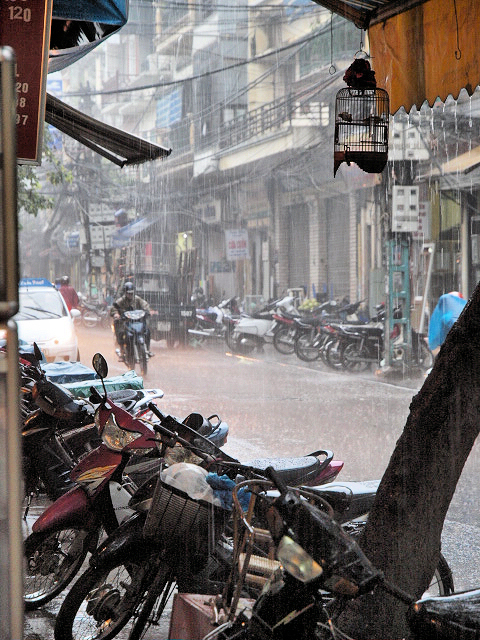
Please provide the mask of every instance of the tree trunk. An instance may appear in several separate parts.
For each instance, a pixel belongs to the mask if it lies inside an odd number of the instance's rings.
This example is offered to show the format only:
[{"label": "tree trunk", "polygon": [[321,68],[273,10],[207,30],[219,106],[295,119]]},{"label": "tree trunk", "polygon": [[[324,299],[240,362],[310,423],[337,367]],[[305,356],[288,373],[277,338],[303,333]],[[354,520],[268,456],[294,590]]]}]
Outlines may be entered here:
[{"label": "tree trunk", "polygon": [[[427,588],[434,573],[440,551],[443,524],[460,475],[480,429],[480,282],[472,297],[448,335],[431,372],[420,391],[413,399],[405,428],[398,441],[380,485],[361,543],[363,550],[376,567],[383,571],[386,578],[415,598],[419,598]],[[354,638],[383,639],[404,638],[409,635],[405,617],[406,607],[378,588],[374,593],[352,603],[342,616],[338,626]]]}]

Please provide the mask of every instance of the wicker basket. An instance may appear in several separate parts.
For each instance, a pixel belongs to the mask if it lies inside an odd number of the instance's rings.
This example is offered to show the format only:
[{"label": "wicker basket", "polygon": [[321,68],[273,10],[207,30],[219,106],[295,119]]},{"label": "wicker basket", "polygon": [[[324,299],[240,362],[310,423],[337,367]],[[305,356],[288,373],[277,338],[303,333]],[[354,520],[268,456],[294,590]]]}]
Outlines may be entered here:
[{"label": "wicker basket", "polygon": [[145,522],[143,532],[146,537],[163,538],[168,546],[183,544],[185,540],[195,539],[197,544],[208,541],[221,532],[224,526],[228,512],[221,508],[203,500],[194,500],[182,491],[163,482],[159,477],[153,494],[152,503]]}]

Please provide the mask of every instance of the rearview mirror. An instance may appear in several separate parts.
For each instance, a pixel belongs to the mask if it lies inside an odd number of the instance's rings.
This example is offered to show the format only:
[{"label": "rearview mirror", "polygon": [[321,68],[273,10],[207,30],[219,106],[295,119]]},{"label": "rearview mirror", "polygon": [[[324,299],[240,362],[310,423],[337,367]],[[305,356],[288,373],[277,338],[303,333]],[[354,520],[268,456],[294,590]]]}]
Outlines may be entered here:
[{"label": "rearview mirror", "polygon": [[92,364],[94,369],[99,376],[102,380],[107,377],[108,373],[108,366],[106,361],[104,357],[99,353],[95,353],[92,359]]},{"label": "rearview mirror", "polygon": [[36,342],[33,343],[33,348],[35,359],[36,357],[37,362],[39,362],[43,361],[43,355],[41,351]]}]

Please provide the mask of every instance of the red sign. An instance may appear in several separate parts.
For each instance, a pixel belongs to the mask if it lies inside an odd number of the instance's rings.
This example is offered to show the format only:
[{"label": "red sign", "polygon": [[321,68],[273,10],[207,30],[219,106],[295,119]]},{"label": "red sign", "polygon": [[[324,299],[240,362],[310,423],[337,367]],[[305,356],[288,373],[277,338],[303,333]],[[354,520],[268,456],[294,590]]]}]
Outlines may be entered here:
[{"label": "red sign", "polygon": [[0,45],[13,47],[17,60],[16,79],[17,110],[16,114],[17,136],[17,158],[19,163],[41,164],[41,148],[44,118],[49,47],[49,40],[52,9],[52,0],[0,0]]}]

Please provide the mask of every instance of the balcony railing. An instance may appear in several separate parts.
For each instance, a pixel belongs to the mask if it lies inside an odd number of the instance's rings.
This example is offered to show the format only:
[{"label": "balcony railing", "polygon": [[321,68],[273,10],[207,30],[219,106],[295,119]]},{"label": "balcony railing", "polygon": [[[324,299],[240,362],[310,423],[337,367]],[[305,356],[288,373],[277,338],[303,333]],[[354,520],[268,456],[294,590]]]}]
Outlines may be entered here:
[{"label": "balcony railing", "polygon": [[[313,102],[302,104],[291,96],[264,105],[247,113],[238,114],[230,121],[221,125],[219,130],[212,126],[206,136],[198,137],[198,128],[195,142],[197,149],[215,148],[226,149],[276,130],[284,129],[289,126],[326,126],[328,122],[328,114],[323,112],[324,107],[318,102]],[[193,123],[189,118],[170,126],[168,134],[168,143],[175,151],[175,156],[192,150]]]},{"label": "balcony railing", "polygon": [[241,115],[229,122],[223,124],[220,128],[220,148],[224,149],[238,144],[252,138],[273,130],[282,128],[287,123],[291,123],[295,105],[292,95],[287,97],[264,105]]}]

